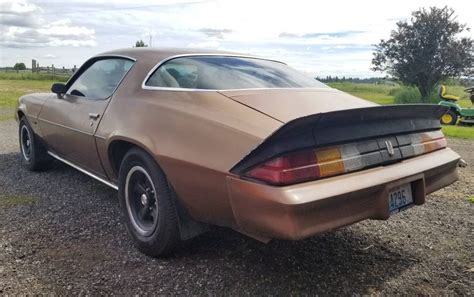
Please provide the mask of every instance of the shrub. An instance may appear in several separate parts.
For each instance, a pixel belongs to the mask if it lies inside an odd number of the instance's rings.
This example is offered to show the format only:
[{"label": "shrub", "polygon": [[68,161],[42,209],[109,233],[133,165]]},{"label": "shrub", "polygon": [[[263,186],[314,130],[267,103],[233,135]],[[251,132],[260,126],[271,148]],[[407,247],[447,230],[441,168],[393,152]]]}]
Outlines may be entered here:
[{"label": "shrub", "polygon": [[421,95],[417,88],[413,87],[401,87],[396,91],[394,95],[395,99],[394,100],[396,104],[407,104],[420,103],[421,101]]},{"label": "shrub", "polygon": [[[394,92],[394,102],[397,104],[414,104],[421,103],[421,95],[418,89],[414,87],[408,86],[404,86],[406,87],[401,87]],[[429,93],[427,104],[437,104],[440,100],[437,90],[434,90]]]}]

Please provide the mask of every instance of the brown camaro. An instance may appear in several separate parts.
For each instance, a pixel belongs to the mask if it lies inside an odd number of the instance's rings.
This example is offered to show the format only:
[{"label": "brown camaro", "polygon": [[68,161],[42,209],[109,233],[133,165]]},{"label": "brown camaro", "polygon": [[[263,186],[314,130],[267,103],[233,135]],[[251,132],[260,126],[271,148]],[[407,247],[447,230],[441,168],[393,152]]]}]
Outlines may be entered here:
[{"label": "brown camaro", "polygon": [[273,238],[295,240],[367,219],[387,219],[391,215],[415,205],[423,205],[426,195],[450,184],[457,179],[456,167],[460,157],[447,147],[438,122],[446,108],[438,105],[403,105],[380,106],[331,88],[294,70],[282,62],[223,52],[147,49],[116,50],[98,55],[87,61],[66,84],[53,84],[52,93],[26,95],[19,99],[16,115],[18,121],[22,162],[29,170],[43,170],[55,158],[118,190],[119,199],[128,231],[141,251],[154,256],[170,253],[179,242],[196,236],[212,225],[226,226],[265,242]]}]

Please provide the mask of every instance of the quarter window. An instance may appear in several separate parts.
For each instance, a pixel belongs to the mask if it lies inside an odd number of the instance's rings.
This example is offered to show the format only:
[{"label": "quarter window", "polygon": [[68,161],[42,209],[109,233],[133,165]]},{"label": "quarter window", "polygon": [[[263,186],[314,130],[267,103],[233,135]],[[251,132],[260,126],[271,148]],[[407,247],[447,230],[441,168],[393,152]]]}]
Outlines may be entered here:
[{"label": "quarter window", "polygon": [[122,79],[131,67],[134,62],[130,60],[122,58],[109,58],[107,59],[102,59],[95,62],[84,71],[73,83],[69,89],[68,93],[72,95],[81,96],[93,99],[105,99],[110,97]]}]

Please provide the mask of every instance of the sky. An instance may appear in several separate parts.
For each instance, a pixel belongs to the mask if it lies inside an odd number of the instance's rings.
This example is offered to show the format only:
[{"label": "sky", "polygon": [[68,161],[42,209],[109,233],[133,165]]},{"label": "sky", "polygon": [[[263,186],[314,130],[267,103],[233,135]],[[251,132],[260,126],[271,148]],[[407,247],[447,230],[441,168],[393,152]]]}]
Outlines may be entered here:
[{"label": "sky", "polygon": [[[133,1],[53,0],[0,0],[0,67],[12,66],[17,62],[23,62],[31,68],[31,59],[36,59],[41,66],[52,65],[69,68],[75,65],[79,67],[85,60],[96,54],[113,49],[131,47],[140,39],[149,44],[154,47],[176,47],[218,49],[232,51],[280,60],[299,70],[321,77],[327,76],[370,77],[384,75],[370,71],[373,48],[383,38],[387,39],[398,21],[410,18],[411,12],[420,8],[434,6],[442,7],[447,5],[455,10],[458,20],[474,29],[474,1],[464,0],[441,1],[437,0],[357,1],[299,1],[217,0],[213,1],[195,0],[168,1],[138,0]],[[465,33],[472,36],[474,31]]]}]

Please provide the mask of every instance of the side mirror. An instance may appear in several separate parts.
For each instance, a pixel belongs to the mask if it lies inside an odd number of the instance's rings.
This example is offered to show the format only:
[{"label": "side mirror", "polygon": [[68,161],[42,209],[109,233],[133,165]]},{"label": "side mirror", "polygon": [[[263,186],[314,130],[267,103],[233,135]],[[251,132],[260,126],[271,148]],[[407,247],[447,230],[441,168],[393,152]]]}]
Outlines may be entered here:
[{"label": "side mirror", "polygon": [[58,98],[60,98],[67,92],[67,88],[65,84],[61,83],[54,83],[51,88],[51,90],[52,92],[57,94],[58,96]]}]

